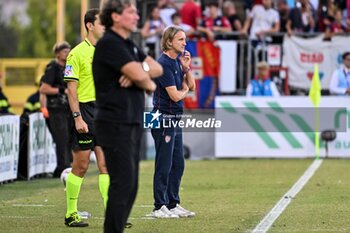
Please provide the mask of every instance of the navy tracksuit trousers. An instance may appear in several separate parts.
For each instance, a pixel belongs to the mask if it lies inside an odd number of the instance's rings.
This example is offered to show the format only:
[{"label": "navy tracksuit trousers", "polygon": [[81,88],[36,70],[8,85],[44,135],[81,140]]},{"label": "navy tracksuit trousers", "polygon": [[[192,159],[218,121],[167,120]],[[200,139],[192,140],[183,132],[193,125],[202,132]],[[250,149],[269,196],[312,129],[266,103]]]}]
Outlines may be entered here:
[{"label": "navy tracksuit trousers", "polygon": [[174,128],[170,128],[152,129],[152,133],[155,143],[156,156],[155,159],[155,169],[153,185],[154,201],[155,210],[160,209],[163,204],[170,210],[180,203],[179,189],[184,169],[183,142],[182,129],[178,127]]}]

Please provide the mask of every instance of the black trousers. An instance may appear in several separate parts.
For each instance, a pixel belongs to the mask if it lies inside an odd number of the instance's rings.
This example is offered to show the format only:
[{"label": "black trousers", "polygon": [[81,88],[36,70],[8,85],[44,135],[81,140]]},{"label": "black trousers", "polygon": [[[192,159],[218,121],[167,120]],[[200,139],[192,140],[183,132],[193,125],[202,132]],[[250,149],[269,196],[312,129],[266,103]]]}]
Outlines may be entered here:
[{"label": "black trousers", "polygon": [[105,156],[107,168],[110,178],[110,184],[108,196],[108,201],[106,209],[104,227],[104,233],[119,233],[123,232],[126,223],[136,197],[138,185],[139,162],[141,141],[142,129],[140,125],[126,124],[117,124],[113,125],[109,123],[96,121],[95,124],[95,134],[97,143],[102,146]]},{"label": "black trousers", "polygon": [[66,168],[70,167],[70,163],[72,159],[71,145],[70,134],[72,126],[72,120],[70,111],[66,108],[49,108],[49,119],[50,131],[52,135],[54,141],[56,145],[56,150],[57,166],[54,172],[54,177],[59,177],[62,171]]}]

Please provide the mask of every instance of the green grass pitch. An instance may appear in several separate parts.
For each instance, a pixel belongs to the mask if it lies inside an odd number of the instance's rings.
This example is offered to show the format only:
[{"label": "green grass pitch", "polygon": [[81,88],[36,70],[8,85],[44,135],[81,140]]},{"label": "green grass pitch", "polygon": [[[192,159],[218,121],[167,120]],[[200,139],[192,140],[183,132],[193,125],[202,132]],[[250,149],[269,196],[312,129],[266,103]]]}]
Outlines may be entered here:
[{"label": "green grass pitch", "polygon": [[[135,225],[130,229],[126,229],[125,233],[217,233],[250,232],[269,211],[282,196],[291,188],[312,162],[311,160],[246,160],[186,161],[186,168],[181,187],[182,206],[196,212],[197,216],[193,218],[168,220],[162,219],[149,219],[144,217],[152,211],[153,198],[152,187],[153,161],[141,161],[140,172],[139,193],[129,220]],[[94,216],[88,220],[90,227],[82,229],[74,229],[68,228],[64,225],[65,205],[65,194],[63,185],[59,179],[37,179],[12,183],[0,186],[0,232],[12,233],[32,233],[43,232],[47,233],[76,232],[103,232],[104,211],[101,198],[98,189],[98,173],[95,164],[90,164],[90,168],[82,187],[78,206],[80,211],[89,211]],[[326,160],[312,178],[272,226],[269,232],[350,232],[350,175],[349,171],[350,160]]]}]

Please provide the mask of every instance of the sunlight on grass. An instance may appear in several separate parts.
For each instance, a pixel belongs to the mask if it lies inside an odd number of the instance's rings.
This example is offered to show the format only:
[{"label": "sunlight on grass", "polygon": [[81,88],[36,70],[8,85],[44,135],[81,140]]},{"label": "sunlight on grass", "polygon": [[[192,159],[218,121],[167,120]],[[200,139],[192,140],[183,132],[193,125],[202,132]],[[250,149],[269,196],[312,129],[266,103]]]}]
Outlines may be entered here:
[{"label": "sunlight on grass", "polygon": [[[183,206],[197,213],[197,217],[186,219],[165,220],[145,219],[146,215],[152,211],[153,199],[152,187],[153,179],[153,161],[145,161],[141,163],[139,192],[130,219],[134,226],[124,232],[131,233],[199,233],[216,232],[221,233],[246,232],[253,228],[303,173],[312,160],[215,160],[213,161],[187,161],[180,193]],[[0,214],[1,232],[23,232],[27,233],[36,232],[102,232],[104,212],[101,198],[98,189],[98,174],[95,164],[91,164],[89,170],[82,187],[78,206],[80,211],[90,211],[94,217],[88,220],[90,226],[83,230],[67,228],[63,223],[65,211],[65,198],[64,187],[58,179],[38,179],[27,182],[17,182],[0,186],[0,195],[1,199]],[[22,206],[35,204],[41,206]]]}]

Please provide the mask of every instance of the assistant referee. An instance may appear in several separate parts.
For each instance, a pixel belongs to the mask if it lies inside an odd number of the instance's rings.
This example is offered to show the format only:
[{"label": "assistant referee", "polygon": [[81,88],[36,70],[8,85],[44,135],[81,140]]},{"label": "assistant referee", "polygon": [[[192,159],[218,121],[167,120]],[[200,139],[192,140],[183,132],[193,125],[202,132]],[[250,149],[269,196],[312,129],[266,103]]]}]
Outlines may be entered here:
[{"label": "assistant referee", "polygon": [[84,22],[87,33],[87,37],[69,53],[66,64],[64,79],[68,84],[68,98],[70,107],[74,120],[74,125],[72,133],[72,141],[73,159],[72,172],[68,175],[66,183],[67,213],[66,211],[65,224],[70,227],[84,227],[89,225],[82,221],[77,212],[77,204],[81,185],[85,174],[88,168],[90,159],[90,154],[93,149],[95,153],[100,174],[99,177],[99,188],[105,207],[108,199],[109,178],[102,149],[96,142],[94,134],[95,99],[96,101],[94,81],[92,74],[92,62],[96,41],[102,37],[105,27],[101,25],[99,17],[99,9],[89,9],[84,16]]}]

